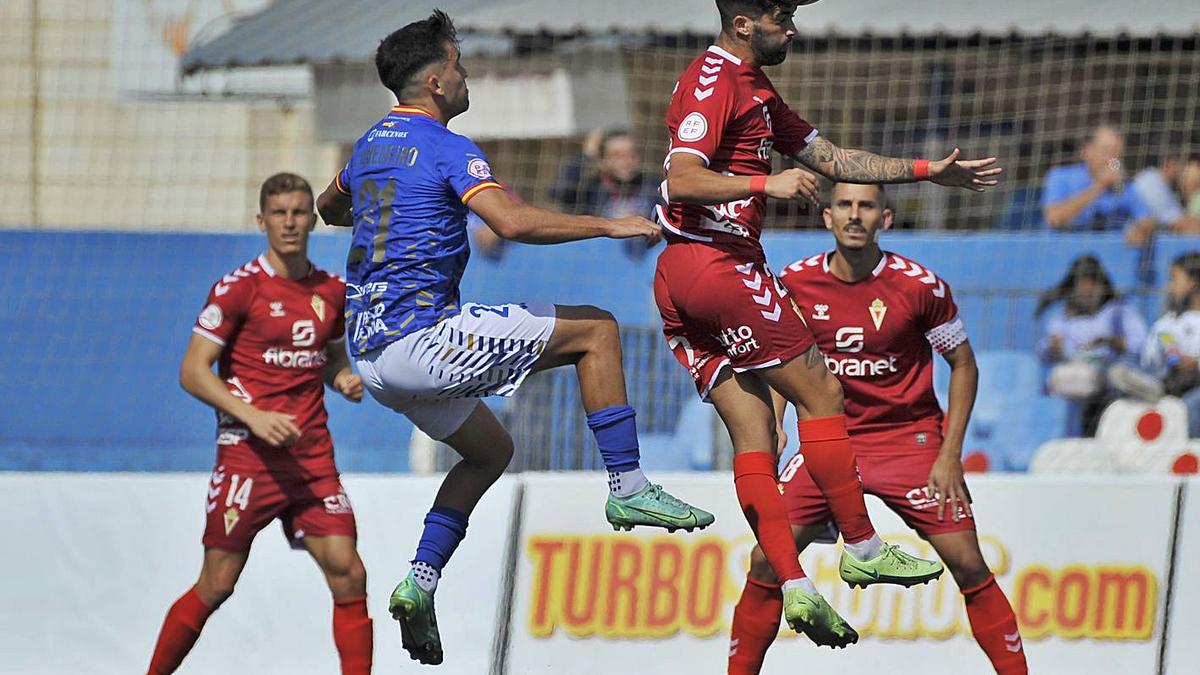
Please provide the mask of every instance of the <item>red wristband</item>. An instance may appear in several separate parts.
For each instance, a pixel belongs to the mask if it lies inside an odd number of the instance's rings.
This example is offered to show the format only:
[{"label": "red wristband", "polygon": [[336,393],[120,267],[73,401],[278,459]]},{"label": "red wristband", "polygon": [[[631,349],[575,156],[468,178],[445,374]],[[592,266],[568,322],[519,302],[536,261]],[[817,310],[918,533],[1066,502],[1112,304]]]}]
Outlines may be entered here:
[{"label": "red wristband", "polygon": [[924,180],[928,179],[930,175],[929,170],[929,160],[925,159],[916,159],[914,162],[914,177],[918,180]]},{"label": "red wristband", "polygon": [[750,193],[754,196],[764,196],[767,178],[765,175],[760,175],[756,176],[752,176],[750,183]]}]

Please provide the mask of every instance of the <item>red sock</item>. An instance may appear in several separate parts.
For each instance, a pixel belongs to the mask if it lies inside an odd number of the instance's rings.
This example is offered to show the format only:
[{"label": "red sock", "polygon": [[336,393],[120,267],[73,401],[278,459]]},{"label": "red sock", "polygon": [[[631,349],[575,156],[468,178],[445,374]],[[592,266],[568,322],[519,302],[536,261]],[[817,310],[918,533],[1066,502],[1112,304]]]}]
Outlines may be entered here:
[{"label": "red sock", "polygon": [[779,632],[783,603],[783,595],[780,587],[748,577],[733,615],[728,665],[728,675],[758,675],[768,650]]},{"label": "red sock", "polygon": [[861,481],[857,469],[855,456],[846,430],[844,414],[830,417],[803,420],[798,423],[798,434],[804,459],[804,465],[827,502],[834,520],[846,543],[855,543],[866,540],[876,534],[866,509]]},{"label": "red sock", "polygon": [[200,598],[193,587],[176,601],[169,610],[163,623],[148,671],[148,675],[165,675],[174,672],[193,647],[207,619],[213,613]]},{"label": "red sock", "polygon": [[776,469],[776,456],[772,453],[757,451],[740,453],[734,456],[733,463],[735,486],[740,506],[760,546],[778,579],[785,581],[804,578],[781,494],[778,487]]},{"label": "red sock", "polygon": [[340,658],[342,675],[369,675],[372,667],[373,651],[373,636],[372,621],[368,616],[366,596],[334,601],[333,616],[333,632],[335,644]]},{"label": "red sock", "polygon": [[973,588],[962,590],[969,622],[976,640],[991,662],[998,675],[1027,675],[1028,671],[1022,643],[1015,615],[1007,598],[992,575],[985,582]]}]

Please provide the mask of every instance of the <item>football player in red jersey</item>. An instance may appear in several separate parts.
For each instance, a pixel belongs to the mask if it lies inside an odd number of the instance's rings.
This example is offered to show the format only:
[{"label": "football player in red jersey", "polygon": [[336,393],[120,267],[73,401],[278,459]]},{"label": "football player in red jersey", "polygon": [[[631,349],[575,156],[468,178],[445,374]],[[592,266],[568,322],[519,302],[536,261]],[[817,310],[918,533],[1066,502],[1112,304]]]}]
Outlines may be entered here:
[{"label": "football player in red jersey", "polygon": [[[292,546],[307,549],[323,572],[333,596],[333,632],[343,674],[363,675],[371,671],[373,639],[366,603],[366,571],[356,549],[356,527],[353,511],[339,480],[323,399],[326,384],[353,402],[361,401],[364,391],[360,378],[352,372],[344,346],[344,282],[312,265],[307,258],[307,239],[316,222],[312,188],[301,176],[285,173],[272,176],[261,186],[257,222],[267,238],[268,251],[218,280],[198,318],[179,373],[183,389],[217,410],[217,460],[208,488],[203,564],[196,584],[172,605],[161,629],[148,673],[174,673],[196,641],[207,618],[232,594],[257,532],[279,517]],[[219,375],[211,369],[219,362]]]},{"label": "football player in red jersey", "polygon": [[[963,595],[971,628],[978,642],[1000,675],[1028,673],[1015,615],[981,555],[961,460],[964,436],[977,389],[978,375],[974,355],[948,284],[920,264],[880,248],[877,235],[891,226],[893,216],[882,186],[838,183],[822,216],[836,239],[836,250],[790,264],[780,276],[813,333],[829,368],[843,384],[848,429],[852,435],[865,492],[878,496],[931,545],[950,570]],[[752,555],[751,572],[734,616],[729,668],[730,675],[757,674],[778,628],[782,595],[767,560],[757,548]],[[779,476],[798,550],[827,533],[831,512],[808,471],[803,453],[796,453]],[[949,403],[943,436],[943,414],[933,391],[933,351],[941,354],[951,366]],[[785,401],[776,396],[778,417],[781,421]],[[798,407],[802,419],[808,412]]]},{"label": "football player in red jersey", "polygon": [[787,106],[760,67],[782,63],[797,29],[792,19],[798,2],[781,0],[716,0],[723,27],[717,42],[691,63],[678,81],[665,119],[671,137],[661,192],[667,204],[656,211],[669,243],[658,261],[654,290],[667,339],[679,361],[691,372],[701,395],[715,405],[733,440],[735,485],[740,505],[784,589],[784,615],[789,625],[821,644],[844,647],[858,637],[821,597],[800,568],[776,480],[776,435],[770,388],[811,413],[799,426],[809,470],[828,504],[846,543],[840,566],[841,577],[850,584],[894,583],[910,585],[938,577],[942,564],[918,559],[880,541],[869,519],[845,425],[841,387],[767,264],[759,239],[766,198],[816,200],[816,175],[799,168],[770,175],[772,149],[833,180],[870,183],[927,181],[980,191],[996,182],[995,158],[958,162],[958,150],[939,161],[885,158],[865,151],[842,149],[827,140]]}]

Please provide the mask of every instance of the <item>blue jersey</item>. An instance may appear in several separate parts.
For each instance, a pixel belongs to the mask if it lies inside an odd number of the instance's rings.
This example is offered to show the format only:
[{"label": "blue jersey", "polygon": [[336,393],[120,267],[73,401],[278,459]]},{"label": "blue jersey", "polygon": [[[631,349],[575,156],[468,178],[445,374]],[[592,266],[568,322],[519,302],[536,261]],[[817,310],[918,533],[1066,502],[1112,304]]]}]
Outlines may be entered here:
[{"label": "blue jersey", "polygon": [[351,354],[358,356],[387,345],[405,335],[430,326],[459,312],[459,283],[469,258],[466,202],[483,190],[502,187],[493,179],[486,157],[473,141],[450,130],[419,108],[396,107],[356,142],[347,166],[336,176],[336,188],[352,197],[353,237],[347,261],[347,341]]}]

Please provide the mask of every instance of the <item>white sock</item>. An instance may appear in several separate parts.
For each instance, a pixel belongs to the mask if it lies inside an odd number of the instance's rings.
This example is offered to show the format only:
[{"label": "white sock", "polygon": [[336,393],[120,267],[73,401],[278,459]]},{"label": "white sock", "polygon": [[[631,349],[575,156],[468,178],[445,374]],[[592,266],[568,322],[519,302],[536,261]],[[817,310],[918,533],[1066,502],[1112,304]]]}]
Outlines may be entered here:
[{"label": "white sock", "polygon": [[786,589],[793,588],[797,588],[808,594],[816,595],[818,592],[813,582],[807,577],[786,581],[782,584],[782,588]]},{"label": "white sock", "polygon": [[855,558],[861,562],[873,559],[879,556],[882,552],[883,542],[877,534],[873,534],[869,539],[854,543],[845,543],[845,549]]},{"label": "white sock", "polygon": [[640,491],[647,485],[648,481],[641,469],[639,467],[628,471],[618,471],[620,472],[609,471],[608,476],[608,483],[611,493],[617,497],[627,497]]},{"label": "white sock", "polygon": [[412,573],[417,585],[427,592],[433,593],[436,590],[440,576],[440,572],[427,563],[419,561],[412,563]]}]

